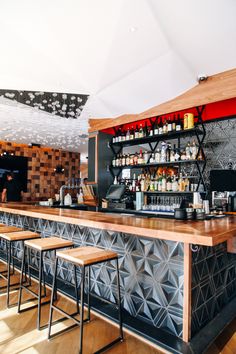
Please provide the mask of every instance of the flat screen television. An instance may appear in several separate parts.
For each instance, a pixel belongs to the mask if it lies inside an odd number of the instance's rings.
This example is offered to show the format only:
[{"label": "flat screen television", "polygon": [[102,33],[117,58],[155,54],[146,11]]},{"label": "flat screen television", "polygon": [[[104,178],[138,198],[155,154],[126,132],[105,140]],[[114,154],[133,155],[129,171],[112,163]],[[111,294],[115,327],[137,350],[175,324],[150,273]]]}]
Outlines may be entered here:
[{"label": "flat screen television", "polygon": [[222,170],[211,170],[210,173],[210,181],[211,191],[216,191],[220,192],[229,191],[236,191],[236,170],[226,170],[220,169]]},{"label": "flat screen television", "polygon": [[27,182],[28,162],[28,158],[20,156],[6,156],[2,155],[4,156],[0,156],[0,192],[2,192],[4,184],[5,184],[6,178],[8,172],[13,172],[15,176],[15,179],[20,183],[21,187],[24,192],[27,192]]}]

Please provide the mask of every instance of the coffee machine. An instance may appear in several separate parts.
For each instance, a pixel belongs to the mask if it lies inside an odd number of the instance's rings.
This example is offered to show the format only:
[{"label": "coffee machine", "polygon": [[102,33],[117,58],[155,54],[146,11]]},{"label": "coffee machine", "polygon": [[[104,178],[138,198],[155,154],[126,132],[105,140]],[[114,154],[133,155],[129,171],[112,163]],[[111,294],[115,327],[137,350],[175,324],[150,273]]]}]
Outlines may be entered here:
[{"label": "coffee machine", "polygon": [[225,170],[220,169],[216,170],[210,170],[210,182],[212,194],[212,207],[222,207],[224,211],[227,208],[228,211],[232,211],[236,212],[236,170]]}]

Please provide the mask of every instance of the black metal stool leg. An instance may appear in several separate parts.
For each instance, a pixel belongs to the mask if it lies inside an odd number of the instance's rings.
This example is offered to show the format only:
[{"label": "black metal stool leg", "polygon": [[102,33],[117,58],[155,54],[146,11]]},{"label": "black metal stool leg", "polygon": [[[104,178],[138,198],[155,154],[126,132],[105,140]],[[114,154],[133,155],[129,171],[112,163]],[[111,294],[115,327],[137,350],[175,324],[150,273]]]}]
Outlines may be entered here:
[{"label": "black metal stool leg", "polygon": [[80,313],[79,305],[79,301],[78,288],[77,273],[76,265],[72,266],[74,267],[74,275],[75,289],[76,301],[77,305],[76,303],[77,307],[77,312]]},{"label": "black metal stool leg", "polygon": [[[18,301],[18,308],[17,312],[20,313],[20,309],[22,296],[22,291],[23,279],[23,275],[25,267],[26,259],[25,261],[26,255],[26,248],[27,247],[23,246],[23,251],[21,267],[20,282],[19,292]],[[25,276],[26,278],[26,273]]]},{"label": "black metal stool leg", "polygon": [[29,286],[31,286],[31,273],[30,269],[31,261],[31,251],[29,247],[27,248],[27,252],[28,264],[27,262],[28,266],[28,272]]},{"label": "black metal stool leg", "polygon": [[54,272],[52,288],[51,298],[50,307],[49,319],[48,328],[48,339],[50,339],[51,333],[52,318],[53,312],[53,302],[55,294],[54,294],[56,289],[56,285],[57,271],[58,259],[56,256],[55,263]]},{"label": "black metal stool leg", "polygon": [[89,322],[90,320],[90,288],[91,284],[90,282],[91,276],[90,278],[91,273],[90,270],[90,266],[88,266],[88,289],[87,300],[88,314],[87,318]]},{"label": "black metal stool leg", "polygon": [[[57,278],[55,281],[55,288],[54,297],[54,301],[58,300],[57,299]],[[54,263],[55,263],[57,258],[56,251],[55,249],[54,253],[54,257],[55,257]]]},{"label": "black metal stool leg", "polygon": [[8,256],[7,273],[7,308],[9,308],[9,299],[10,283],[10,279],[11,275],[10,273],[11,257],[11,242],[9,242],[8,245]]},{"label": "black metal stool leg", "polygon": [[120,286],[120,281],[119,270],[118,257],[116,260],[117,277],[117,291],[118,303],[119,319],[120,336],[120,337],[122,341],[124,337],[123,334],[123,327],[122,312],[121,303]]},{"label": "black metal stool leg", "polygon": [[85,274],[85,268],[83,265],[81,268],[81,303],[80,320],[80,329],[79,350],[79,354],[82,354],[83,344],[83,334],[84,316],[84,292]]},{"label": "black metal stool leg", "polygon": [[38,297],[38,310],[37,325],[37,329],[40,330],[41,311],[41,303],[42,287],[42,283],[43,261],[43,252],[40,252],[39,270],[39,280]]}]

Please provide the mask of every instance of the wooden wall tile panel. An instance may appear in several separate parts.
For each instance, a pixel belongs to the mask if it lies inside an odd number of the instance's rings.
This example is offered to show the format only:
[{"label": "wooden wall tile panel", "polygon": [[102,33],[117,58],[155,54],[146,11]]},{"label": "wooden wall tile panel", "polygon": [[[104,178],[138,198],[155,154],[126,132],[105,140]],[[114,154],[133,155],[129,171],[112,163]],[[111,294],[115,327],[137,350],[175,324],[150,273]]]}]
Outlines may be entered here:
[{"label": "wooden wall tile panel", "polygon": [[[15,156],[23,156],[28,158],[28,174],[27,193],[24,193],[24,201],[33,201],[51,198],[54,197],[55,193],[59,193],[59,189],[66,181],[70,177],[79,178],[80,162],[80,154],[75,152],[61,151],[56,149],[40,147],[30,147],[26,145],[7,142],[0,142],[0,154],[4,152],[4,151],[15,154]],[[58,164],[62,164],[66,171],[62,174],[55,174],[54,169]]]}]

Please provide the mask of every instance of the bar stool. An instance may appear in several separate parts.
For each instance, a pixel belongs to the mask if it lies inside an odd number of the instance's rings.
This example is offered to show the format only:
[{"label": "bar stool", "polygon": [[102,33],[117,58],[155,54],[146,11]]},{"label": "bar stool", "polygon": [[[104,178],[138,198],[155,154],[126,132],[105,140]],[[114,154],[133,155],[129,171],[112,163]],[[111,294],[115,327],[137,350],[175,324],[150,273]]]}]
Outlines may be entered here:
[{"label": "bar stool", "polygon": [[[21,231],[24,229],[20,228],[13,226],[9,226],[4,224],[0,224],[0,233],[5,233]],[[6,246],[6,255],[7,265],[8,263],[8,256],[9,254],[8,249],[7,245],[8,246],[7,242],[5,240]],[[16,257],[11,257],[10,264],[12,260],[12,276],[14,273],[14,258]],[[6,270],[5,270],[0,273],[2,274],[8,271]],[[0,237],[1,239],[1,235]],[[11,253],[10,254],[11,256]]]},{"label": "bar stool", "polygon": [[[50,301],[41,302],[42,298],[42,279],[43,277],[44,291],[44,297],[46,296],[45,275],[43,270],[44,268],[43,259],[44,253],[54,251],[56,257],[56,250],[68,247],[73,247],[74,243],[72,241],[59,238],[60,237],[48,237],[34,240],[26,241],[24,245],[24,249],[22,261],[19,292],[18,303],[18,313],[20,313],[38,307],[37,324],[37,329],[39,330],[45,328],[45,326],[41,327],[40,325],[41,319],[41,306],[50,303]],[[22,303],[22,292],[23,288],[25,290],[38,299],[38,304],[22,309],[20,308]],[[28,287],[31,286],[31,278],[30,269],[37,270],[39,274],[39,278],[38,293],[35,292]],[[31,263],[30,250],[33,250],[39,253],[39,268],[37,269],[30,264]],[[27,250],[28,266],[28,273],[29,283],[24,285],[23,282],[23,274],[26,264],[26,252]]]},{"label": "bar stool", "polygon": [[[105,346],[99,349],[96,353],[99,353],[106,350],[120,341],[123,341],[123,335],[122,312],[121,306],[120,285],[119,275],[118,256],[115,252],[108,250],[101,249],[97,247],[81,247],[63,251],[56,252],[55,271],[53,279],[53,285],[51,297],[49,320],[48,339],[67,331],[77,326],[80,326],[80,335],[79,342],[80,346],[79,353],[82,354],[83,344],[83,328],[84,322],[90,321],[90,267],[94,265],[109,261],[116,260],[117,282],[117,294],[119,317],[119,337],[114,340]],[[80,316],[80,320],[76,319],[75,316],[79,312],[70,315],[54,304],[54,301],[56,289],[58,259],[74,264],[75,268],[75,272],[74,276],[76,279],[76,267],[81,267],[81,295],[80,299],[81,305]],[[51,331],[53,311],[54,309],[67,317],[68,319],[72,319],[75,323],[69,327],[51,335]],[[85,279],[86,269],[88,272],[88,315],[86,319],[84,319],[84,295]]]},{"label": "bar stool", "polygon": [[[13,269],[13,273],[11,273],[11,261],[12,257],[17,258],[12,255],[12,248],[15,242],[21,242],[22,244],[22,248],[24,248],[24,244],[25,240],[40,238],[40,235],[36,233],[29,231],[22,231],[18,228],[19,231],[14,230],[14,232],[3,232],[3,228],[0,228],[0,238],[4,240],[6,242],[7,248],[7,276],[6,276],[2,273],[0,273],[0,277],[1,277],[6,280],[7,280],[7,306],[9,309],[9,301],[10,285],[11,287],[10,280],[12,274],[13,276],[14,272],[14,267]],[[12,284],[12,286],[20,285],[17,282],[16,284]],[[16,229],[15,226],[14,229]]]}]

